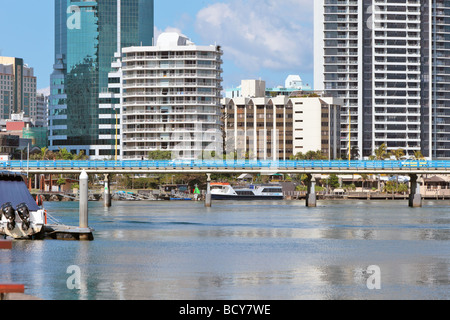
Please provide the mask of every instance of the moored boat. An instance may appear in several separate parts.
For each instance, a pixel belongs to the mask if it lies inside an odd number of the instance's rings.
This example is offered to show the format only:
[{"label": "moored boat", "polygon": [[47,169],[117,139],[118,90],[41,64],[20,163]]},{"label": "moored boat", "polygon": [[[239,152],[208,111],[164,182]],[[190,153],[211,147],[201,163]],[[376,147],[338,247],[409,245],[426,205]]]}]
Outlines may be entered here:
[{"label": "moored boat", "polygon": [[17,239],[26,239],[38,234],[42,231],[45,223],[45,210],[40,208],[30,193],[24,181],[23,174],[11,172],[0,172],[0,235],[7,236]]},{"label": "moored boat", "polygon": [[211,195],[213,200],[283,200],[284,198],[282,187],[281,185],[269,184],[271,185],[251,185],[247,187],[237,187],[235,188],[228,183],[211,183]]}]

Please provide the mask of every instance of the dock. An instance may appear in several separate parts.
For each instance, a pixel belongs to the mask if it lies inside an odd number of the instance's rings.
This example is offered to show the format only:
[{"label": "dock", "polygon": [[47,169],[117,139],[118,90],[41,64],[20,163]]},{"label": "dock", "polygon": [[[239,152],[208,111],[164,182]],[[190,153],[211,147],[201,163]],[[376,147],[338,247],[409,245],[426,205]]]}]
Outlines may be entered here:
[{"label": "dock", "polygon": [[93,233],[94,229],[90,228],[86,228],[74,227],[62,225],[45,225],[43,232],[43,239],[62,240],[69,240],[78,241],[82,240],[93,241],[94,239]]}]

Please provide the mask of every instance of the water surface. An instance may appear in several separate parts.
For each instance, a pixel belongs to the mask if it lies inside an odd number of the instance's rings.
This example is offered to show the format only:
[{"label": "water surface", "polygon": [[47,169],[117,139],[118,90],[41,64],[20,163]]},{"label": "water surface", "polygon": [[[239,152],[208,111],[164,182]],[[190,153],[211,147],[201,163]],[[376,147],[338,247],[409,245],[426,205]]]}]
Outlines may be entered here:
[{"label": "water surface", "polygon": [[[151,299],[242,300],[353,299],[450,299],[450,201],[426,201],[423,208],[413,210],[403,201],[320,201],[318,208],[306,208],[304,201],[250,202],[215,201],[212,208],[205,208],[201,202],[153,202],[113,202],[113,208],[104,209],[102,203],[90,202],[89,225],[95,229],[94,242],[42,241],[15,241],[13,251],[0,251],[0,282],[25,283],[26,293],[50,300],[107,299]],[[70,225],[78,225],[78,202],[45,203],[49,213],[64,223]],[[367,268],[372,265],[380,266],[381,273],[381,290],[368,290],[367,285]],[[81,271],[81,290],[69,290],[66,283],[69,276],[67,267],[77,265]]]}]

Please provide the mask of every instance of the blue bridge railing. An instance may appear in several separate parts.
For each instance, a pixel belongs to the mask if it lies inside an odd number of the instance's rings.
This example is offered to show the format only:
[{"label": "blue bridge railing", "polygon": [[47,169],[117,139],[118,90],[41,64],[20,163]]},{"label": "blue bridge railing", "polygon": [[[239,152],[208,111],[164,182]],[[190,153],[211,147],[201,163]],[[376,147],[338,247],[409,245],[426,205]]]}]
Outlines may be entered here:
[{"label": "blue bridge railing", "polygon": [[200,169],[240,169],[245,168],[257,170],[258,169],[269,169],[273,168],[288,169],[356,169],[366,170],[370,169],[381,170],[404,169],[450,169],[450,161],[417,161],[413,160],[395,161],[313,161],[302,160],[296,161],[292,160],[284,161],[250,161],[244,160],[230,161],[208,160],[199,161],[179,160],[132,161],[28,161],[0,161],[0,170],[37,169],[73,169],[77,170],[88,169],[147,169],[154,168],[167,169],[174,168],[181,169],[185,168]]}]

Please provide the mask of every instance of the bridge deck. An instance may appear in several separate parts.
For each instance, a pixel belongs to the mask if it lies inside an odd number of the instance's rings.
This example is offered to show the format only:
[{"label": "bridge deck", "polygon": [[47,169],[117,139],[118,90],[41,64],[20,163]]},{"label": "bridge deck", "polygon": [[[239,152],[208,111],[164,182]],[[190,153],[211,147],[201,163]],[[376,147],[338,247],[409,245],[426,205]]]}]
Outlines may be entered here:
[{"label": "bridge deck", "polygon": [[0,162],[0,170],[15,171],[25,171],[32,174],[39,173],[79,173],[84,170],[88,173],[182,173],[188,172],[193,173],[218,172],[225,173],[249,173],[253,172],[268,173],[298,173],[327,174],[334,173],[339,174],[364,173],[399,174],[450,174],[450,161],[413,161],[409,160],[401,161],[277,161],[216,161],[212,160],[202,161],[194,161],[176,160],[174,161],[16,161]]}]

